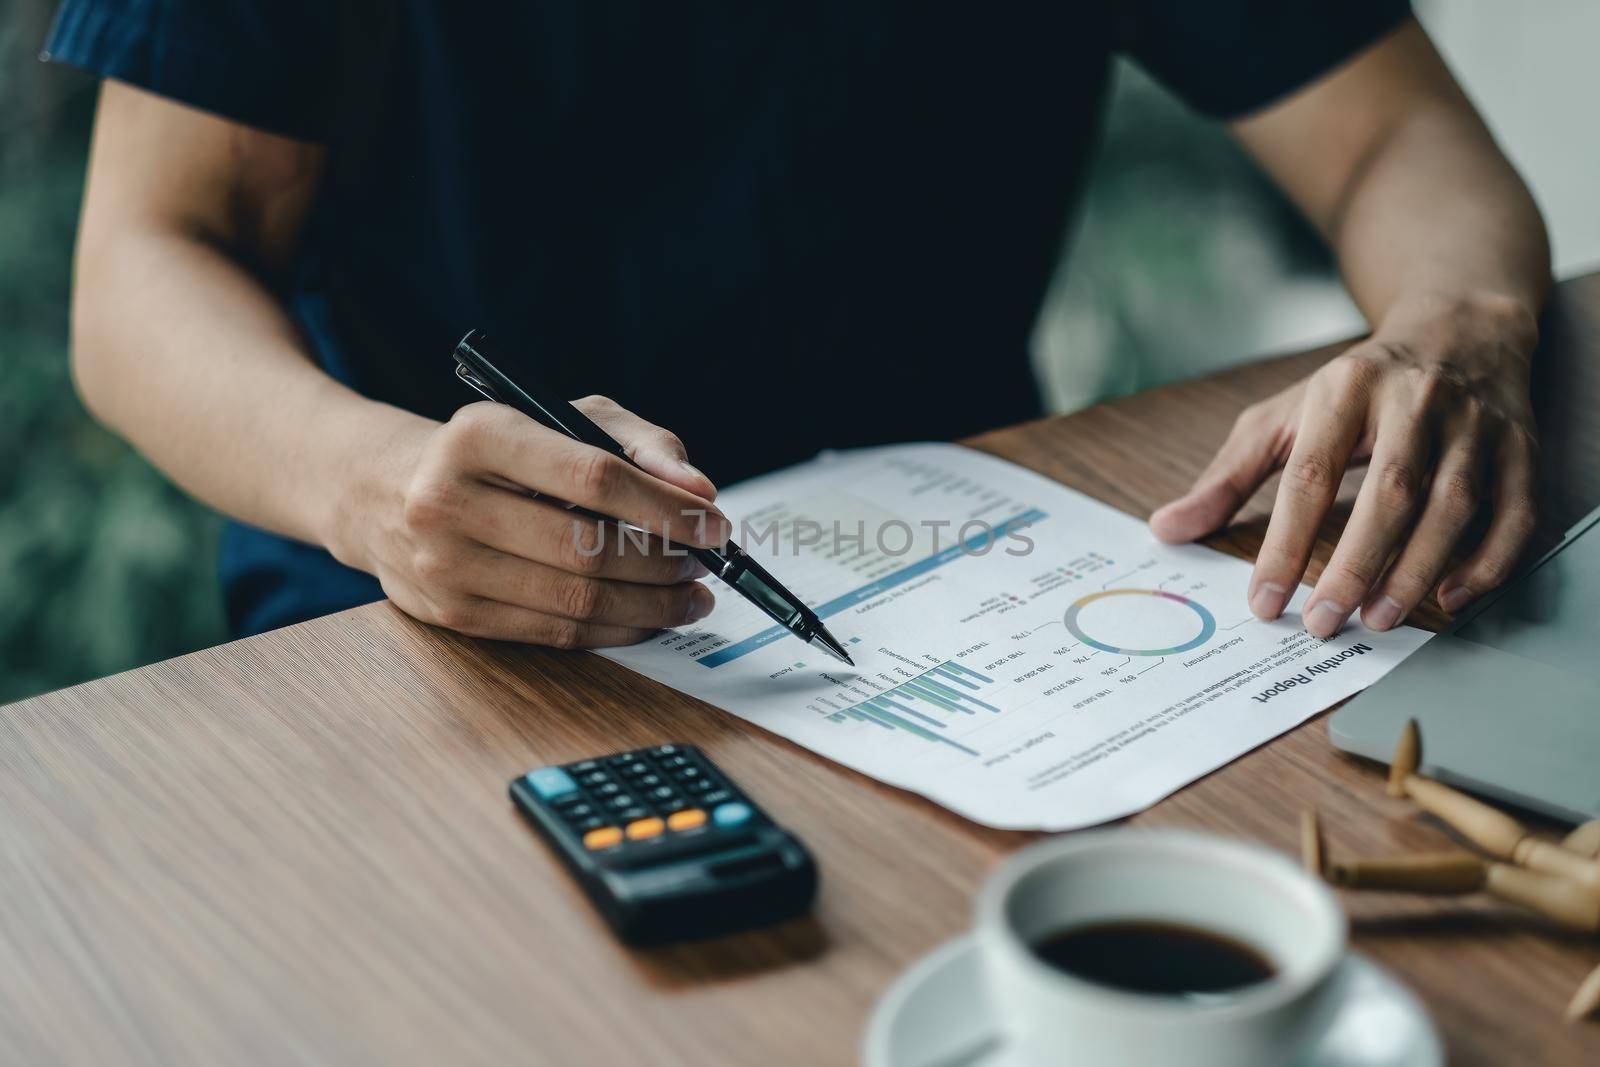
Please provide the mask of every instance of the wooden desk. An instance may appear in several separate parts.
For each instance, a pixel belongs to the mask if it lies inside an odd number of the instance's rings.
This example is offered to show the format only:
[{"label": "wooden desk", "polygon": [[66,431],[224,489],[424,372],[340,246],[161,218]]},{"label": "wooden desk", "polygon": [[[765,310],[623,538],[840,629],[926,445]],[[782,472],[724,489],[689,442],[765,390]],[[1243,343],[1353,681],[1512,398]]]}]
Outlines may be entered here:
[{"label": "wooden desk", "polygon": [[[419,625],[378,604],[14,705],[0,714],[0,1062],[21,1064],[470,1063],[828,1064],[854,1062],[867,1012],[891,979],[919,955],[968,926],[973,891],[996,862],[1031,836],[986,830],[596,658],[469,641]],[[632,954],[619,948],[505,800],[506,781],[533,766],[671,738],[700,744],[815,848],[825,879],[815,919],[703,946]],[[1600,942],[1561,934],[1486,903],[1351,896],[1355,944],[1413,984],[1433,1011],[1459,1064],[1600,1063],[1600,1024],[1564,1028],[1559,1013],[1581,976],[1600,961]],[[989,434],[973,442],[1139,515],[1176,493],[1198,472],[1239,408],[1309,371],[1332,348],[1162,389],[1080,413]],[[1383,793],[1378,768],[1338,755],[1315,722],[1261,748],[1134,819],[1140,824],[1196,826],[1293,850],[1299,809],[1318,803],[1334,850],[1384,853],[1445,846],[1443,830]],[[1539,388],[1550,467],[1546,530],[1556,530],[1600,500],[1600,276],[1564,285],[1549,324]],[[1248,557],[1260,541],[1262,500],[1218,547]]]}]

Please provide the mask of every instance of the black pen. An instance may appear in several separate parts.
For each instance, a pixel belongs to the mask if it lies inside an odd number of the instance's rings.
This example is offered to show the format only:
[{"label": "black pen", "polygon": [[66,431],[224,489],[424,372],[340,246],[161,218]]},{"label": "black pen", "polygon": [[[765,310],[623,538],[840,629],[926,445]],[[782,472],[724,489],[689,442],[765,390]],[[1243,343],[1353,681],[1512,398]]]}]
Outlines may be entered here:
[{"label": "black pen", "polygon": [[[487,356],[495,350],[483,331],[472,330],[457,345],[454,354],[457,377],[489,400],[506,404],[547,427],[638,466],[619,443],[573,405],[532,381],[526,389],[507,377]],[[818,645],[843,663],[855,665],[841,644],[828,632],[815,612],[729,539],[721,550],[673,545],[698,559],[707,569],[797,638]],[[602,521],[618,521],[577,506],[573,510]]]}]

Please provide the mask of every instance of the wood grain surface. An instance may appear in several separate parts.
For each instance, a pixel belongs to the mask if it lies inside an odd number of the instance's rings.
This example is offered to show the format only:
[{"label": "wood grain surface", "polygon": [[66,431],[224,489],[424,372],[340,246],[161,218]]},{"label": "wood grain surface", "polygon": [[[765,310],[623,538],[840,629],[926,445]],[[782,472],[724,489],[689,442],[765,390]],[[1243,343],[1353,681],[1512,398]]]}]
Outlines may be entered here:
[{"label": "wood grain surface", "polygon": [[[433,630],[381,603],[13,705],[0,714],[0,1062],[11,1064],[483,1063],[830,1064],[854,1062],[869,1009],[898,971],[969,924],[974,889],[999,860],[1034,836],[987,830],[597,658],[480,642]],[[815,850],[824,878],[814,917],[698,946],[631,952],[619,947],[505,799],[506,781],[534,766],[670,739],[698,743]],[[1600,962],[1600,941],[1563,933],[1490,902],[1346,894],[1356,945],[1415,987],[1446,1035],[1454,1064],[1600,1063],[1600,1023],[1564,1027],[1560,1012],[1582,976]],[[1327,360],[1338,347],[1257,364],[1087,410],[987,434],[971,442],[1141,516],[1189,484],[1240,409]],[[1382,855],[1451,845],[1442,826],[1384,793],[1378,767],[1335,752],[1319,719],[1247,755],[1131,821],[1202,828],[1294,851],[1301,807],[1317,804],[1334,854]],[[1546,446],[1545,535],[1600,502],[1600,275],[1564,284],[1546,324],[1537,391]],[[1267,494],[1214,547],[1248,558],[1259,544]],[[1326,528],[1317,559],[1325,560],[1344,510]]]}]

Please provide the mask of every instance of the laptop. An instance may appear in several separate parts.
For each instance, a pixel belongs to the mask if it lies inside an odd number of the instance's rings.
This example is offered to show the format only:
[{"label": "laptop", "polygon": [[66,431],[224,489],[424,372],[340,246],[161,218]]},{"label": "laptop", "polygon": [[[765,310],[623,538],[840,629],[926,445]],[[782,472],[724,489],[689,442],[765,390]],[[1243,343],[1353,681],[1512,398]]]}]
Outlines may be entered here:
[{"label": "laptop", "polygon": [[1335,746],[1388,763],[1406,720],[1417,718],[1423,738],[1422,773],[1460,787],[1574,823],[1600,816],[1600,512],[1599,508],[1571,528],[1561,542],[1521,577],[1430,641],[1387,676],[1332,715],[1328,731]]}]

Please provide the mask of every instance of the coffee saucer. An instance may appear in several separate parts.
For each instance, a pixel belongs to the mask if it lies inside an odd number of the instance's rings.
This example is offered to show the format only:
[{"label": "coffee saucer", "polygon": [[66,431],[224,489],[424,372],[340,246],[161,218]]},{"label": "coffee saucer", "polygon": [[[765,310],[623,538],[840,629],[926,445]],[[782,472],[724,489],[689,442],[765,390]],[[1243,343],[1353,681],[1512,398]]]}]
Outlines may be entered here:
[{"label": "coffee saucer", "polygon": [[[1004,1041],[991,1021],[975,940],[969,934],[946,943],[918,961],[895,981],[874,1009],[865,1038],[866,1067],[1045,1067],[1023,1061]],[[1394,977],[1363,956],[1352,952],[1345,957],[1341,999],[1334,1022],[1315,1048],[1299,1061],[1305,1067],[1444,1067],[1443,1045],[1426,1011],[1412,993]],[[1058,1062],[1063,1067],[1074,1064],[1068,1048]]]}]

